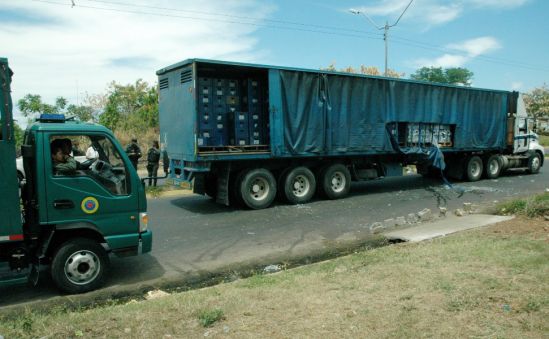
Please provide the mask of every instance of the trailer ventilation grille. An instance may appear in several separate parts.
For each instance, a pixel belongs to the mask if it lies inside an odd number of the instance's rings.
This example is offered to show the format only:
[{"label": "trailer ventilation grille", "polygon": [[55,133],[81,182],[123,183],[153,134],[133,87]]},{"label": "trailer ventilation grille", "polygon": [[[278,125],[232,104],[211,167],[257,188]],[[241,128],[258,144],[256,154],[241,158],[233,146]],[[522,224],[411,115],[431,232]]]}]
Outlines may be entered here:
[{"label": "trailer ventilation grille", "polygon": [[165,79],[160,79],[159,84],[159,86],[160,90],[167,89],[169,87],[169,83],[168,78],[163,78]]},{"label": "trailer ventilation grille", "polygon": [[188,82],[192,80],[192,71],[191,69],[187,69],[187,70],[182,71],[180,75],[181,76],[180,78],[181,84]]}]

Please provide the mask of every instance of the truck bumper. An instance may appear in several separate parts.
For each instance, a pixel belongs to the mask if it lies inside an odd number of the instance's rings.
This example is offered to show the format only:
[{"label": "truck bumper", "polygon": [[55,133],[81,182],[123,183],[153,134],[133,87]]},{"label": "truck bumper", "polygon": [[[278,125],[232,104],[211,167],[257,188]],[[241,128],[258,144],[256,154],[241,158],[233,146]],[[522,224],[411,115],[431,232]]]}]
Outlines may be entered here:
[{"label": "truck bumper", "polygon": [[138,248],[138,254],[142,254],[150,252],[152,248],[152,232],[149,230],[146,231],[140,234],[140,236]]},{"label": "truck bumper", "polygon": [[133,256],[145,253],[150,252],[152,248],[152,232],[148,230],[142,233],[121,235],[117,236],[106,237],[108,248],[116,255],[121,257]]}]

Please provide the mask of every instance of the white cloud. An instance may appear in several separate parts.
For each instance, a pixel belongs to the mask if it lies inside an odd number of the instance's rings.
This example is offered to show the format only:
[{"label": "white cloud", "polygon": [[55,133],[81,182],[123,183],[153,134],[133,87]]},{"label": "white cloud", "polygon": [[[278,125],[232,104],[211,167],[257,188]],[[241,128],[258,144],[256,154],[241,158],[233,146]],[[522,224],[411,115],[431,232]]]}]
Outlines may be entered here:
[{"label": "white cloud", "polygon": [[[456,1],[436,0],[415,0],[404,15],[407,19],[420,22],[428,26],[428,27],[447,23],[455,20],[461,16],[467,11],[484,9],[488,10],[497,9],[511,9],[519,7],[527,3],[530,0],[460,0]],[[410,1],[408,0],[379,0],[371,6],[364,6],[356,8],[374,18],[377,24],[381,26],[386,19],[390,24],[397,19],[406,7]]]},{"label": "white cloud", "polygon": [[18,14],[15,19],[1,25],[0,36],[6,55],[15,74],[12,86],[14,101],[29,93],[41,94],[46,101],[51,102],[57,96],[67,97],[71,102],[75,102],[77,95],[87,92],[91,94],[103,92],[109,82],[115,80],[120,83],[129,83],[141,78],[153,84],[156,80],[155,71],[163,67],[193,57],[246,61],[257,61],[257,56],[267,52],[257,49],[257,41],[253,35],[257,27],[250,25],[238,25],[222,21],[233,21],[228,16],[245,14],[251,17],[264,18],[274,9],[256,0],[225,0],[197,2],[188,0],[148,1],[146,5],[185,9],[227,15],[215,17],[197,13],[169,11],[134,7],[118,7],[125,10],[151,12],[197,18],[214,18],[209,21],[137,14],[90,9],[78,6],[105,7],[101,3],[79,0],[76,7],[60,6],[37,2],[4,2],[2,10]]},{"label": "white cloud", "polygon": [[416,67],[430,66],[447,68],[454,67],[461,67],[475,58],[482,55],[487,54],[500,48],[501,48],[501,44],[493,37],[485,36],[487,37],[480,37],[457,43],[453,43],[446,46],[448,50],[456,51],[456,53],[446,53],[439,57],[432,59],[419,59],[414,62]]},{"label": "white cloud", "polygon": [[492,37],[487,36],[468,40],[463,42],[451,44],[445,46],[450,49],[466,52],[469,57],[475,57],[479,55],[485,54],[494,50],[501,48],[500,43],[496,39]]},{"label": "white cloud", "polygon": [[469,3],[478,7],[485,7],[494,8],[509,9],[519,7],[527,3],[530,0],[468,0]]},{"label": "white cloud", "polygon": [[516,82],[512,82],[510,88],[514,91],[518,91],[523,89],[524,87],[524,86],[523,82],[517,81]]}]

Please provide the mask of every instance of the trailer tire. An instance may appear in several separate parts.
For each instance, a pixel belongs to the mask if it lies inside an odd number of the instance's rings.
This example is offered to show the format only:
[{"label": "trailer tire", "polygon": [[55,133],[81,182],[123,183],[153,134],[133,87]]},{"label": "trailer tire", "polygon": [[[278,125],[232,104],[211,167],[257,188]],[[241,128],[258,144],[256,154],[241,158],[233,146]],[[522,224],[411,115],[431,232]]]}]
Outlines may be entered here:
[{"label": "trailer tire", "polygon": [[71,294],[82,293],[96,289],[103,284],[105,276],[109,263],[108,255],[105,250],[100,244],[93,240],[85,238],[74,238],[61,244],[55,253],[51,265],[51,275],[58,288]]},{"label": "trailer tire", "polygon": [[300,166],[301,167],[296,167],[284,172],[282,179],[283,190],[285,199],[292,204],[302,204],[308,202],[314,195],[316,188],[316,182],[315,177],[312,171],[306,167]]},{"label": "trailer tire", "polygon": [[215,200],[217,197],[218,190],[217,183],[217,176],[213,175],[206,175],[204,179],[204,188],[206,195]]},{"label": "trailer tire", "polygon": [[466,167],[466,179],[471,182],[478,181],[481,177],[483,173],[483,164],[482,159],[478,156],[472,156],[467,160]]},{"label": "trailer tire", "polygon": [[275,199],[277,191],[276,179],[269,170],[262,168],[252,169],[244,173],[240,176],[238,185],[240,196],[245,205],[252,209],[261,209],[269,207]]},{"label": "trailer tire", "polygon": [[485,177],[489,179],[494,179],[498,178],[502,170],[503,164],[503,163],[502,159],[500,155],[492,155],[486,160],[486,164],[484,170]]},{"label": "trailer tire", "polygon": [[540,171],[541,165],[541,157],[537,152],[532,154],[531,154],[528,160],[528,173],[532,174],[536,174]]},{"label": "trailer tire", "polygon": [[342,198],[348,195],[350,188],[351,178],[350,173],[348,169],[345,165],[339,163],[326,166],[320,172],[319,180],[320,182],[320,187],[324,195],[328,198],[333,200]]}]

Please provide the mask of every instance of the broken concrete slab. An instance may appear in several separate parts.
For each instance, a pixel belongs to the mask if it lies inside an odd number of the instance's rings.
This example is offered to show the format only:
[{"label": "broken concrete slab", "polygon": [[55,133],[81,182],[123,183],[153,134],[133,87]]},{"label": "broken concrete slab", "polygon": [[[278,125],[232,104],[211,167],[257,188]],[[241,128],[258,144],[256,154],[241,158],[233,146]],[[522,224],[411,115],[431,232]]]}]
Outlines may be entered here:
[{"label": "broken concrete slab", "polygon": [[417,213],[419,220],[423,222],[431,220],[433,217],[432,212],[430,209],[426,208],[425,209]]},{"label": "broken concrete slab", "polygon": [[513,219],[515,216],[501,216],[477,214],[472,214],[461,217],[449,216],[444,219],[440,219],[431,223],[427,223],[401,230],[394,230],[383,233],[390,240],[399,240],[403,241],[416,242],[443,236],[461,231],[485,226],[496,223]]}]

